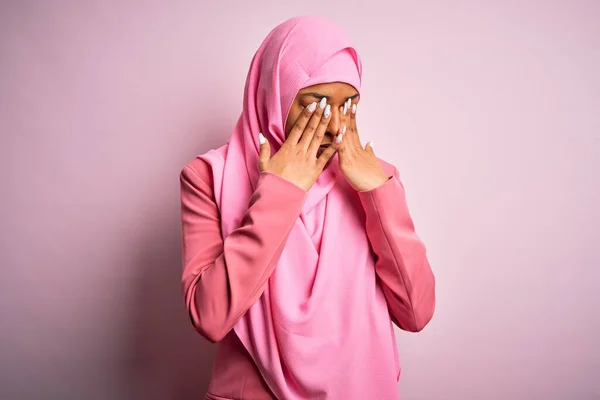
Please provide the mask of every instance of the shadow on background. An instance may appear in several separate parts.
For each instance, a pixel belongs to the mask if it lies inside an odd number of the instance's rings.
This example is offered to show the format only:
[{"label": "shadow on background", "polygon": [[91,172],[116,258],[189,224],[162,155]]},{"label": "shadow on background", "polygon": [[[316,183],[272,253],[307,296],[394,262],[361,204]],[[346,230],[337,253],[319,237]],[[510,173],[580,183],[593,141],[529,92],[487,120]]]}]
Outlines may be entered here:
[{"label": "shadow on background", "polygon": [[[173,170],[172,182],[176,187],[176,199],[168,199],[170,205],[159,205],[160,210],[152,210],[148,217],[149,221],[140,237],[139,258],[132,302],[135,306],[131,321],[131,340],[127,351],[131,365],[126,366],[130,380],[126,385],[131,391],[127,397],[133,399],[202,399],[209,384],[216,347],[197,333],[191,325],[184,303],[180,281],[181,277],[181,234],[179,188],[179,173],[185,163],[192,160],[193,156]],[[221,134],[203,140],[196,154],[201,154],[226,142]],[[175,187],[169,186],[168,193],[174,193]]]},{"label": "shadow on background", "polygon": [[131,338],[128,350],[131,363],[127,368],[132,380],[126,385],[131,389],[130,398],[139,399],[201,399],[208,386],[216,347],[197,334],[191,325],[185,309],[180,282],[180,228],[177,220],[170,220],[158,225],[149,232],[142,246],[139,261],[134,300],[135,310],[132,317]]}]

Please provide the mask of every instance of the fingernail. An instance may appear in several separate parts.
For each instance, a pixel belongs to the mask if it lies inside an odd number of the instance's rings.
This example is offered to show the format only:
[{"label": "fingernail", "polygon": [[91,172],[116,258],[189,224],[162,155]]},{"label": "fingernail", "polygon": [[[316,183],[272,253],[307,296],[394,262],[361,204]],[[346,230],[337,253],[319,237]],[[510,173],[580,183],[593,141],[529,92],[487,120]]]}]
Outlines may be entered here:
[{"label": "fingernail", "polygon": [[350,99],[348,99],[347,102],[347,106],[348,110],[350,108],[352,104],[352,100]]},{"label": "fingernail", "polygon": [[327,105],[324,112],[324,117],[327,118],[329,117],[331,109],[331,106],[329,105]]},{"label": "fingernail", "polygon": [[324,96],[319,103],[319,107],[322,109],[324,108],[326,104],[326,100],[327,100]]},{"label": "fingernail", "polygon": [[344,124],[341,130],[341,134],[343,135],[346,131],[346,125]]},{"label": "fingernail", "polygon": [[318,103],[314,102],[312,103],[307,107],[310,112],[313,112],[316,108],[317,104]]},{"label": "fingernail", "polygon": [[348,106],[347,103],[348,102],[344,103],[343,110],[343,115],[346,115]]},{"label": "fingernail", "polygon": [[369,144],[372,149],[374,149],[374,142],[372,141],[370,141]]},{"label": "fingernail", "polygon": [[335,141],[337,144],[338,142],[338,144],[342,142],[343,134],[340,134],[336,137]]},{"label": "fingernail", "polygon": [[262,145],[266,143],[266,140],[265,136],[261,133],[259,133],[259,143]]},{"label": "fingernail", "polygon": [[352,113],[355,114],[356,114],[357,106],[357,104],[353,104],[352,107]]}]

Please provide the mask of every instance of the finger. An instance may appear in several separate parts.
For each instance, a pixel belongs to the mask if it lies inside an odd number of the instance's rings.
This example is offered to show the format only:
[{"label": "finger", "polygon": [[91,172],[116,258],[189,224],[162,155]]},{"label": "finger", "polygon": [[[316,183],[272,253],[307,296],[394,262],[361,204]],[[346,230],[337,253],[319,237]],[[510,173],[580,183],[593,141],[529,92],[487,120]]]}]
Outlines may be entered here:
[{"label": "finger", "polygon": [[286,143],[297,144],[301,138],[304,131],[309,121],[313,115],[317,107],[317,103],[313,102],[305,108],[295,122],[286,140]]},{"label": "finger", "polygon": [[270,145],[268,141],[261,132],[259,135],[259,142],[260,146],[259,159],[259,169],[262,173],[267,168],[270,157]]},{"label": "finger", "polygon": [[349,99],[345,102],[344,107],[344,115],[349,115],[351,108],[352,104],[352,100],[350,99]]},{"label": "finger", "polygon": [[348,127],[349,117],[348,110],[349,112],[349,102],[346,102],[342,108],[341,118],[339,128],[339,132],[338,130],[337,135],[344,134],[346,133]]},{"label": "finger", "polygon": [[333,144],[337,145],[338,147],[338,151],[341,144],[341,140],[342,136],[346,129],[346,122],[347,116],[344,112],[348,110],[347,109],[346,103],[345,105],[340,107],[339,110],[339,116],[340,120],[338,130],[335,134],[334,138],[333,139]]},{"label": "finger", "polygon": [[342,123],[340,128],[345,132],[349,126],[351,99],[348,99],[345,103],[343,107],[343,114]]},{"label": "finger", "polygon": [[370,141],[370,143],[369,141],[365,147],[365,150],[371,154],[374,155],[373,141]]},{"label": "finger", "polygon": [[331,119],[331,106],[327,105],[323,113],[323,115],[308,147],[307,151],[311,157],[315,157],[318,150],[321,144],[326,131]]},{"label": "finger", "polygon": [[345,151],[353,142],[349,134],[350,126],[350,117],[351,101],[352,100],[348,99],[344,106],[344,114],[342,119],[342,123],[340,125],[340,130],[337,138],[341,141],[343,137],[340,150]]},{"label": "finger", "polygon": [[358,103],[353,103],[349,108],[349,124],[351,129],[358,132],[356,119]]},{"label": "finger", "polygon": [[306,152],[312,139],[318,128],[321,121],[321,118],[324,113],[325,109],[331,110],[326,107],[326,98],[322,98],[316,110],[313,114],[305,128],[301,138],[297,145],[301,146]]},{"label": "finger", "polygon": [[348,115],[349,115],[348,128],[349,133],[348,138],[348,142],[355,146],[362,148],[362,144],[361,144],[358,132],[356,121],[357,103],[350,105]]},{"label": "finger", "polygon": [[337,150],[341,153],[339,154],[344,154],[347,150],[346,137],[347,135],[345,125],[342,125],[342,126],[339,132],[336,136],[333,143],[337,148]]}]

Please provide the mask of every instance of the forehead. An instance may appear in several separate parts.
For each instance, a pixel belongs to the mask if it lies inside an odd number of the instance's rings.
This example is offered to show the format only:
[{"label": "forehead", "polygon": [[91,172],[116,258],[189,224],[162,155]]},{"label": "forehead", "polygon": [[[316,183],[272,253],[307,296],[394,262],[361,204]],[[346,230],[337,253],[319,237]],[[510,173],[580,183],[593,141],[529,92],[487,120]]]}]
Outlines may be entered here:
[{"label": "forehead", "polygon": [[353,86],[346,83],[340,82],[332,82],[330,83],[326,83],[309,86],[302,89],[298,92],[299,96],[317,93],[331,98],[334,97],[346,98],[358,94],[358,92]]}]

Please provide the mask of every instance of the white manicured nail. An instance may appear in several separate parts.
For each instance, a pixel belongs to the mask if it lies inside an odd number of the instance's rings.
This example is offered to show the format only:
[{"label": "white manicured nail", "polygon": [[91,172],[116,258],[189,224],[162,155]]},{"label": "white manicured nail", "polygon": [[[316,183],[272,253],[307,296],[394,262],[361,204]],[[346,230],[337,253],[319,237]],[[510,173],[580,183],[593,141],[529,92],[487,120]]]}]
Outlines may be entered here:
[{"label": "white manicured nail", "polygon": [[327,99],[324,96],[319,103],[319,106],[322,110],[325,107]]},{"label": "white manicured nail", "polygon": [[262,145],[266,143],[267,141],[263,134],[261,133],[259,133],[259,143]]},{"label": "white manicured nail", "polygon": [[344,124],[341,130],[341,134],[343,135],[346,131],[346,125]]},{"label": "white manicured nail", "polygon": [[347,101],[345,104],[344,102],[343,111],[343,115],[346,115],[348,107],[347,105]]},{"label": "white manicured nail", "polygon": [[373,141],[370,141],[369,144],[372,149],[374,149],[374,145]]},{"label": "white manicured nail", "polygon": [[342,142],[343,136],[343,134],[339,134],[336,138],[335,140],[338,144]]},{"label": "white manicured nail", "polygon": [[327,105],[324,112],[324,117],[327,118],[329,117],[331,110],[331,106],[329,105]]},{"label": "white manicured nail", "polygon": [[357,108],[357,104],[353,104],[352,107],[352,113],[355,114],[356,114]]},{"label": "white manicured nail", "polygon": [[312,112],[315,111],[317,104],[318,103],[314,102],[312,103],[307,107],[308,111]]}]

